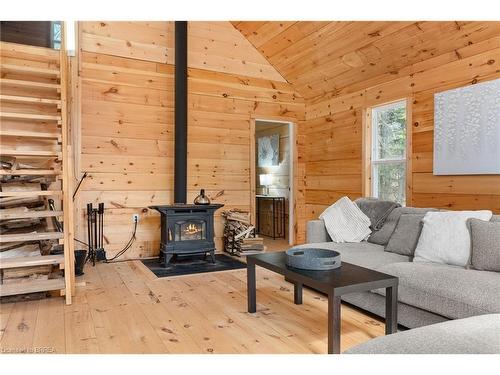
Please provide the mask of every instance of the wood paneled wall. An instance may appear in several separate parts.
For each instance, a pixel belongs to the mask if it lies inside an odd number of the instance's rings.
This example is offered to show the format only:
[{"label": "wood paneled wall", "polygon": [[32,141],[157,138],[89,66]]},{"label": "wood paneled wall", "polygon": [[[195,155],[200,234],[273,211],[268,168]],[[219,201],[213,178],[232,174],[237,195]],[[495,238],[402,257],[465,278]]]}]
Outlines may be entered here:
[{"label": "wood paneled wall", "polygon": [[[299,124],[296,137],[298,163],[295,167],[296,205],[296,242],[304,241],[306,219],[317,217],[326,206],[343,195],[358,197],[362,192],[362,113],[365,108],[408,97],[412,99],[412,170],[411,177],[412,205],[462,209],[489,208],[500,213],[500,176],[432,176],[433,96],[436,92],[500,77],[500,37],[491,24],[482,27],[476,23],[469,26],[456,23],[456,35],[448,23],[444,27],[453,48],[443,48],[436,36],[408,49],[414,58],[402,60],[397,70],[385,71],[380,64],[369,68],[371,73],[354,82],[349,74],[342,89],[332,86],[330,92],[325,91],[329,81],[317,89],[314,79],[307,78],[307,103],[285,79],[295,84],[296,88],[302,87],[292,73],[282,76],[239,31],[227,22],[189,22],[189,120],[188,191],[190,200],[204,187],[217,202],[249,210],[252,190],[250,171],[251,156],[250,135],[254,118],[293,121]],[[79,27],[81,95],[81,170],[90,172],[79,199],[79,207],[90,201],[103,201],[107,204],[105,234],[109,253],[119,250],[127,240],[132,228],[131,214],[141,214],[137,241],[128,257],[154,255],[158,251],[159,223],[157,214],[146,209],[148,205],[171,203],[173,182],[173,67],[174,55],[172,22],[81,22]],[[323,23],[285,23],[267,36],[262,32],[247,37],[267,56],[268,48],[294,45],[294,38],[285,41],[277,31],[285,29],[299,36],[305,33],[312,39],[309,27],[328,27]],[[403,55],[405,46],[397,35],[399,29],[391,33],[398,42],[394,49]],[[295,56],[290,48],[286,55],[295,60],[294,71],[298,72],[301,53]],[[216,232],[220,238],[223,223],[218,215]],[[375,33],[368,38],[384,39],[384,33]],[[440,24],[425,24],[438,33]],[[410,27],[414,34],[422,32],[417,25]],[[332,25],[332,31],[345,29]],[[84,218],[80,212],[80,225]]]},{"label": "wood paneled wall", "polygon": [[[127,253],[127,257],[157,255],[159,247],[159,215],[148,209],[147,205],[172,203],[173,171],[173,24],[168,22],[81,22],[79,29],[80,42],[81,114],[81,172],[86,171],[90,174],[83,185],[78,204],[82,208],[89,202],[104,202],[106,206],[104,235],[108,256],[117,251],[127,242],[132,230],[132,214],[140,214],[136,243]],[[305,108],[303,100],[265,60],[244,37],[227,22],[189,22],[189,53],[188,200],[192,200],[203,187],[215,201],[226,204],[225,209],[235,207],[250,210],[250,126],[253,117],[299,121],[304,118]],[[79,238],[85,240],[85,219],[81,211],[79,215]],[[219,211],[216,222],[216,236],[219,250],[222,222]]]},{"label": "wood paneled wall", "polygon": [[403,98],[411,98],[412,125],[411,170],[410,188],[412,197],[409,205],[422,207],[429,206],[450,209],[489,209],[500,213],[500,175],[434,176],[432,172],[433,152],[433,95],[437,92],[493,79],[500,78],[500,35],[484,41],[468,45],[451,52],[435,56],[409,66],[396,75],[394,79],[383,83],[373,84],[378,79],[373,79],[365,83],[365,87],[342,95],[328,94],[326,99],[306,103],[306,120],[300,128],[306,139],[305,153],[306,163],[306,219],[316,218],[327,206],[343,195],[355,198],[362,195],[362,112],[364,108]]},{"label": "wood paneled wall", "polygon": [[[266,59],[229,22],[188,22],[188,61],[190,67],[245,76],[268,79],[283,82],[287,82]],[[140,22],[136,21],[122,22],[104,22],[81,22],[81,40],[82,48],[86,51],[157,62],[162,63],[174,64],[175,49],[174,42],[174,22]]]}]

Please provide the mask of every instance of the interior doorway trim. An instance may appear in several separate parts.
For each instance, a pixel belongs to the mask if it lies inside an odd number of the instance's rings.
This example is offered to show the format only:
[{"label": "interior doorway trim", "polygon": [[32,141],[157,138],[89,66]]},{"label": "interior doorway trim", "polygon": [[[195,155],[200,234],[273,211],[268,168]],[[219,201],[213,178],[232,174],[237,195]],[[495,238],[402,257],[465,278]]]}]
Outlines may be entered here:
[{"label": "interior doorway trim", "polygon": [[289,216],[288,227],[288,241],[289,245],[294,245],[297,235],[296,230],[297,226],[295,210],[297,204],[296,183],[296,178],[298,159],[296,140],[297,130],[296,123],[289,118],[285,118],[273,117],[269,118],[265,117],[252,117],[250,124],[250,203],[252,220],[256,220],[256,202],[255,198],[256,194],[256,145],[255,126],[257,121],[288,124],[289,130],[289,169],[290,176],[289,181],[289,197],[288,212]]}]

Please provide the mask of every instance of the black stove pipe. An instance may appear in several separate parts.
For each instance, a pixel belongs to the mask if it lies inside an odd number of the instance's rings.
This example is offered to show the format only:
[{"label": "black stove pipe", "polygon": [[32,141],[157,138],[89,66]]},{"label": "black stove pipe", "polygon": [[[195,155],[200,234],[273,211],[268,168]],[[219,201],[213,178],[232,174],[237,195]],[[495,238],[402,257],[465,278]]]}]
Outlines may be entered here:
[{"label": "black stove pipe", "polygon": [[188,96],[187,67],[187,21],[175,21],[175,126],[174,167],[174,203],[187,203],[187,102]]}]

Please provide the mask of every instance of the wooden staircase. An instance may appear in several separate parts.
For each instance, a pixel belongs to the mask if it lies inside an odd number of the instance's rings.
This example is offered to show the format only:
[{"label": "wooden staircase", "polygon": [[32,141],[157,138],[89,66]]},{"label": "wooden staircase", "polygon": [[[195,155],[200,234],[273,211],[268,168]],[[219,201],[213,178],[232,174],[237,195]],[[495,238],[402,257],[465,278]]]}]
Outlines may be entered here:
[{"label": "wooden staircase", "polygon": [[[19,294],[48,291],[60,291],[70,305],[74,291],[74,260],[72,195],[70,191],[71,176],[69,134],[67,119],[67,59],[63,40],[61,50],[0,42],[0,106],[0,155],[3,160],[14,160],[20,168],[0,169],[1,188],[0,195],[0,224],[10,220],[37,219],[49,221],[57,217],[63,224],[63,231],[52,230],[34,231],[29,228],[0,234],[0,245],[19,242],[33,243],[50,240],[63,245],[65,254],[0,258],[0,270],[2,277],[0,288],[0,297]],[[42,280],[31,280],[4,284],[3,273],[7,270],[53,265],[58,270],[64,270],[64,276]],[[47,203],[48,198],[54,200],[56,209],[51,211],[45,203],[45,208],[30,209],[26,211],[12,212],[2,208],[9,207],[9,203],[24,198],[31,198],[43,200]],[[18,188],[7,188],[14,179],[24,180],[28,178],[42,178],[50,183],[35,191]],[[34,169],[25,165],[37,165]]]}]

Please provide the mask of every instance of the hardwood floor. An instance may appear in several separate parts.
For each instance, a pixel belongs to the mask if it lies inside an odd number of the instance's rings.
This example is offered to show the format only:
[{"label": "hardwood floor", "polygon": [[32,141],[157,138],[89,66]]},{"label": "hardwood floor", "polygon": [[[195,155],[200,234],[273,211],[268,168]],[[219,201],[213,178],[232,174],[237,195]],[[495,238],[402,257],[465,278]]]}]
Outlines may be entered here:
[{"label": "hardwood floor", "polygon": [[[2,353],[34,350],[59,353],[327,353],[327,302],[323,295],[304,289],[304,305],[293,305],[293,287],[276,274],[257,267],[257,314],[246,313],[246,270],[241,270],[158,279],[137,260],[110,264],[98,264],[95,268],[87,265],[81,279],[86,281],[86,286],[77,288],[77,294],[72,305],[66,306],[63,298],[56,297],[35,301],[0,304],[0,340]],[[384,333],[384,324],[348,306],[342,306],[342,351]]]}]

